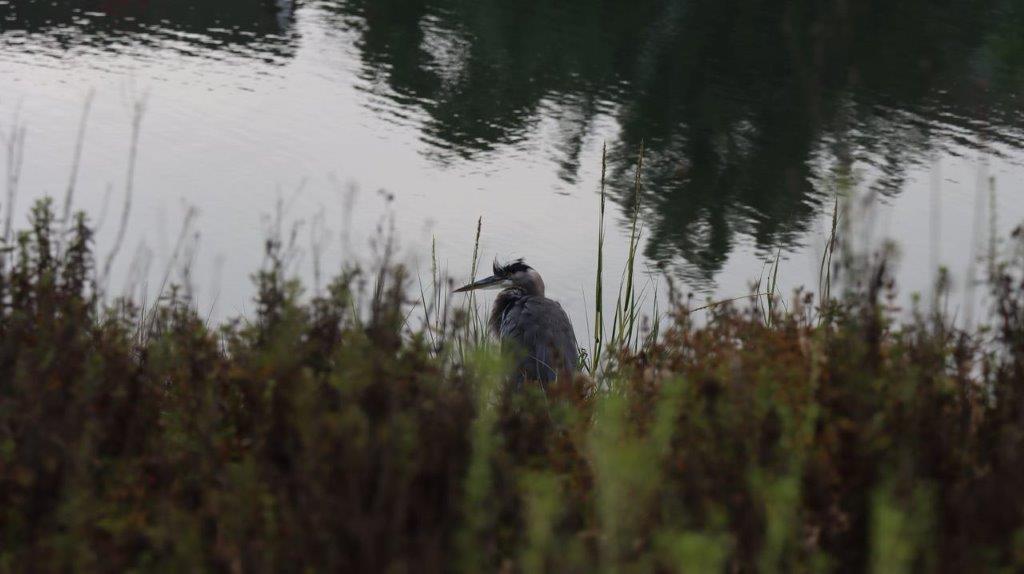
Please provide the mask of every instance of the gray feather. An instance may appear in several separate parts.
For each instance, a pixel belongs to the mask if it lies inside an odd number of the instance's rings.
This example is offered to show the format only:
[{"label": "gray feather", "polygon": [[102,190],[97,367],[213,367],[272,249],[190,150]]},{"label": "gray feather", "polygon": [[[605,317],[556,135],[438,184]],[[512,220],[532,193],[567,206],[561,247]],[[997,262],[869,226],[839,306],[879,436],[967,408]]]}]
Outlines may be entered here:
[{"label": "gray feather", "polygon": [[571,323],[567,315],[558,303],[542,296],[527,295],[518,290],[506,290],[496,299],[490,322],[492,329],[502,342],[510,346],[516,362],[514,377],[516,381],[535,380],[546,383],[555,379],[559,373],[570,373],[576,370],[578,358],[578,346]]}]

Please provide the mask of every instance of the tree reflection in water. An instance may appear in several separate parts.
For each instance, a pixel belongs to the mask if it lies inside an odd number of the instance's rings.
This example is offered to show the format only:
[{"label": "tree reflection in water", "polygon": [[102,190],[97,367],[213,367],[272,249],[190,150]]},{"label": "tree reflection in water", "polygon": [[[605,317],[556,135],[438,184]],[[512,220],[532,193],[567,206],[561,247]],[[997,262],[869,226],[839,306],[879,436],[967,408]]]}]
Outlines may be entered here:
[{"label": "tree reflection in water", "polygon": [[415,117],[430,155],[441,161],[470,160],[531,138],[542,119],[554,122],[557,142],[548,148],[566,184],[579,180],[582,152],[601,118],[611,118],[620,130],[609,146],[611,194],[628,214],[633,206],[632,173],[641,140],[647,151],[642,213],[648,230],[645,254],[655,262],[681,262],[690,281],[711,282],[740,237],[747,237],[763,250],[798,244],[830,195],[832,173],[858,165],[871,167],[870,188],[882,194],[899,193],[909,170],[939,149],[990,144],[1018,148],[1024,123],[1015,96],[1024,85],[1024,4],[1019,0],[944,1],[752,0],[560,0],[346,0],[70,0],[58,3],[28,0],[0,5],[1,41],[17,33],[44,34],[63,47],[163,43],[184,54],[215,55],[221,50],[282,65],[295,55],[300,40],[295,11],[330,28],[354,32],[363,86],[395,105],[373,107],[376,113]]}]

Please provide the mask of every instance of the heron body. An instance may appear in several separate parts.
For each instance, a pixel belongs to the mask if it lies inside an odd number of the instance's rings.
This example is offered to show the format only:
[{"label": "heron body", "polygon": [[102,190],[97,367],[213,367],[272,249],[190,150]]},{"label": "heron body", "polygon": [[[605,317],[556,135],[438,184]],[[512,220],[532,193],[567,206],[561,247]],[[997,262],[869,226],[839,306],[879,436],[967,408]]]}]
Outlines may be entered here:
[{"label": "heron body", "polygon": [[544,293],[544,283],[538,272],[527,265],[521,259],[504,266],[495,263],[493,276],[460,288],[456,292],[485,288],[502,288],[495,300],[489,320],[489,326],[493,334],[497,336],[504,346],[509,346],[515,362],[513,378],[518,384],[524,381],[538,381],[545,385],[557,378],[559,374],[573,373],[577,368],[579,351],[571,323],[566,313],[557,302],[547,298]]}]

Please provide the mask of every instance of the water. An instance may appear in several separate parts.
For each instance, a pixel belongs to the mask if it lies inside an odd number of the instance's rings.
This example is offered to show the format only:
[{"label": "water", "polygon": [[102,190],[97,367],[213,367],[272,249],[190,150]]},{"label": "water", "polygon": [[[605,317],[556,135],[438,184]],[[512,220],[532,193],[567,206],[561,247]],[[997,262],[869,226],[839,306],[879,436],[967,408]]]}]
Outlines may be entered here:
[{"label": "water", "polygon": [[[111,270],[111,290],[154,294],[165,278],[193,281],[200,305],[218,318],[245,312],[265,236],[280,212],[287,234],[296,223],[294,270],[312,286],[352,257],[372,261],[381,248],[369,239],[397,228],[402,258],[427,276],[432,241],[453,275],[466,280],[477,218],[483,218],[482,254],[524,258],[544,274],[550,294],[564,302],[582,339],[592,296],[602,145],[608,145],[608,281],[625,259],[629,215],[640,200],[643,266],[663,289],[668,280],[700,296],[723,298],[744,294],[769,259],[781,254],[780,285],[815,285],[839,181],[854,179],[859,239],[871,246],[888,236],[900,244],[902,290],[927,292],[937,265],[948,265],[962,287],[993,229],[1002,235],[1024,219],[1024,119],[1020,99],[1024,78],[1024,3],[1017,0],[968,2],[646,1],[585,2],[222,0],[0,0],[0,129],[5,138],[25,127],[24,159],[15,211],[20,222],[32,200],[47,193],[61,199],[68,185],[78,126],[91,92],[92,96],[74,202],[102,223],[97,243],[102,256],[113,248],[124,201],[134,105],[144,102],[134,189],[124,244]],[[637,197],[632,180],[641,141],[646,150],[643,186]],[[190,278],[176,269],[191,262]]]}]

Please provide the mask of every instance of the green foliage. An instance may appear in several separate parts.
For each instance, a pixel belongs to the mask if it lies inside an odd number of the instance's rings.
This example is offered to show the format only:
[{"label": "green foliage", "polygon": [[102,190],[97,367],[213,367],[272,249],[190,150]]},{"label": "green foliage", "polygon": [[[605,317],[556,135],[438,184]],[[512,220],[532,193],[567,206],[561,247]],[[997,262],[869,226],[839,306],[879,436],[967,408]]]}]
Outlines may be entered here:
[{"label": "green foliage", "polygon": [[889,283],[884,258],[867,262],[861,283],[851,282],[823,318],[804,295],[765,318],[761,303],[715,305],[698,324],[683,302],[674,301],[658,336],[637,350],[636,337],[605,348],[615,363],[597,382],[585,374],[549,386],[514,391],[504,385],[502,358],[480,344],[461,348],[455,338],[469,332],[438,298],[424,327],[409,327],[408,278],[399,266],[377,269],[367,299],[359,271],[346,272],[320,294],[307,299],[298,283],[285,276],[281,241],[268,241],[254,317],[212,328],[174,290],[145,312],[127,300],[106,305],[96,293],[90,228],[83,217],[63,223],[45,201],[32,211],[31,226],[3,251],[0,271],[0,571],[226,571],[779,572],[1016,571],[1024,567],[1024,258],[1024,240],[990,271],[994,308],[986,329],[962,333],[938,310],[898,323],[884,303]]}]

